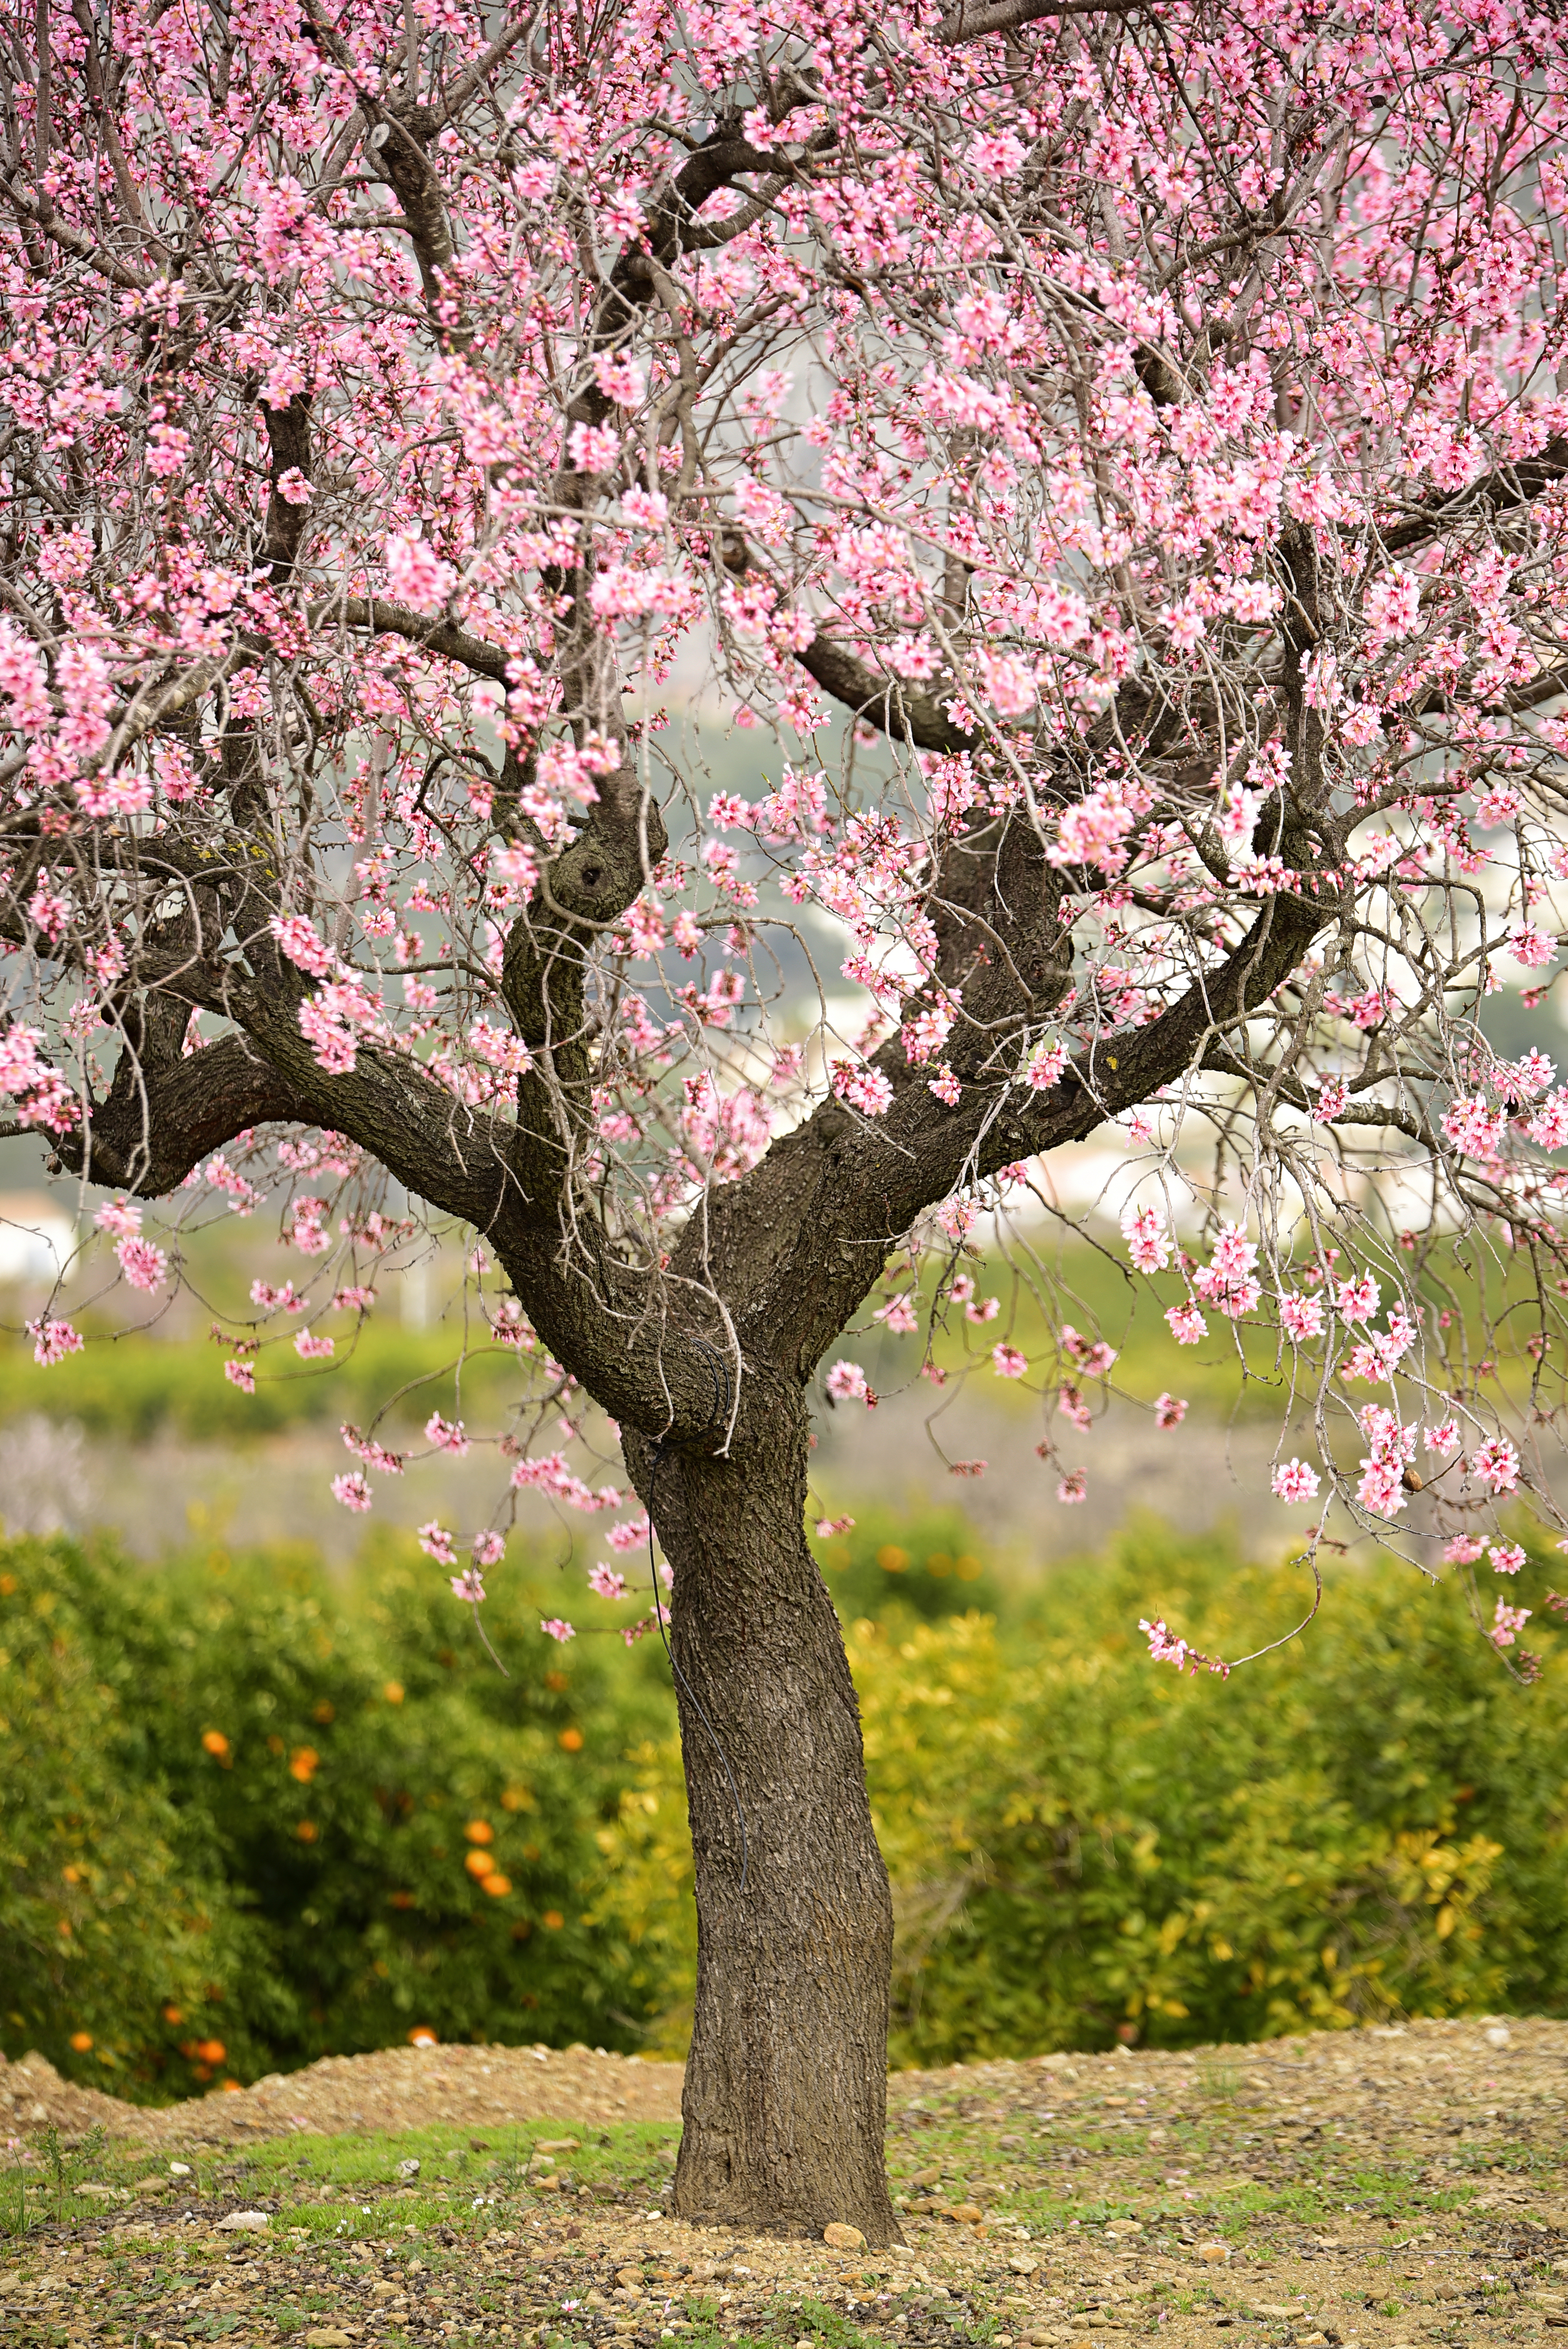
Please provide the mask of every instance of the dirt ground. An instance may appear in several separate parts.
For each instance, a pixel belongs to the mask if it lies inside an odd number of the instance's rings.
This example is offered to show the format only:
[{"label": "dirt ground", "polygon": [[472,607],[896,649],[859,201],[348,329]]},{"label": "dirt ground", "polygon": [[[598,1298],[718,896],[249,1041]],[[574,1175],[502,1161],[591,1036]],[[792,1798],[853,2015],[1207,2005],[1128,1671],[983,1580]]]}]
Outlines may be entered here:
[{"label": "dirt ground", "polygon": [[368,2055],[326,2058],[300,2072],[268,2076],[244,2091],[211,2095],[154,2111],[67,2084],[36,2054],[11,2066],[0,2057],[0,2135],[52,2123],[73,2135],[97,2124],[119,2140],[171,2147],[191,2141],[234,2145],[302,2129],[325,2134],[389,2132],[446,2121],[467,2127],[525,2122],[546,2117],[566,2120],[679,2120],[682,2067],[578,2049],[452,2046],[400,2047]]},{"label": "dirt ground", "polygon": [[994,2349],[1115,2349],[1127,2337],[1212,2349],[1215,2329],[1241,2329],[1277,2349],[1453,2349],[1568,2332],[1568,2023],[1485,2018],[1173,2054],[1056,2056],[896,2075],[890,2083],[889,2164],[907,2240],[889,2251],[697,2231],[664,2215],[680,2070],[583,2050],[410,2049],[346,2060],[154,2115],[67,2087],[36,2060],[0,2070],[0,2139],[103,2126],[111,2137],[84,2190],[0,2249],[0,2336],[26,2344],[133,2344],[133,2349],[449,2349],[449,2344],[768,2344],[778,2349],[981,2343]]}]

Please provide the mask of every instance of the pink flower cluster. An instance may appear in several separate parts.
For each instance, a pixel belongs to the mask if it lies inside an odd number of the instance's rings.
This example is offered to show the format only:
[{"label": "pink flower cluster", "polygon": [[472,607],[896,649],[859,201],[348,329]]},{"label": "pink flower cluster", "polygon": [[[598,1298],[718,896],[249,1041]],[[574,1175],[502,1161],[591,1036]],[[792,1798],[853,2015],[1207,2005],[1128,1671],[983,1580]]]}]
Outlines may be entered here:
[{"label": "pink flower cluster", "polygon": [[15,1024],[0,1033],[0,1093],[11,1097],[19,1124],[62,1134],[77,1123],[80,1110],[75,1094],[62,1073],[41,1057],[42,1031]]}]

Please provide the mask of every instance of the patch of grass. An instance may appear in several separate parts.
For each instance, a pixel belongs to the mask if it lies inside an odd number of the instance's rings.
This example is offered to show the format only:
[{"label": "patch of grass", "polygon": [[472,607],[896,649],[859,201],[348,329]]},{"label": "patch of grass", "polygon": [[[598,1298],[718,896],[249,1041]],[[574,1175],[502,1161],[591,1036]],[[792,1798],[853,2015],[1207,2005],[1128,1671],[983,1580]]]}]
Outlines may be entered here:
[{"label": "patch of grass", "polygon": [[[85,2225],[112,2216],[192,2211],[215,2218],[250,2203],[267,2209],[274,2244],[298,2233],[316,2247],[448,2227],[466,2236],[513,2223],[521,2210],[545,2207],[532,2188],[550,2168],[562,2179],[554,2202],[623,2200],[648,2209],[671,2177],[671,2163],[658,2157],[678,2143],[679,2126],[654,2121],[583,2125],[546,2120],[485,2130],[482,2138],[441,2127],[360,2137],[303,2136],[269,2140],[238,2152],[191,2149],[183,2156],[190,2175],[172,2176],[166,2158],[138,2148],[104,2150],[101,2136],[68,2150],[56,2142],[60,2168],[34,2160],[0,2170],[0,2233],[17,2235],[48,2224]],[[86,2196],[75,2189],[83,2182],[109,2187],[112,2197]],[[541,2143],[559,2147],[546,2164]]]}]

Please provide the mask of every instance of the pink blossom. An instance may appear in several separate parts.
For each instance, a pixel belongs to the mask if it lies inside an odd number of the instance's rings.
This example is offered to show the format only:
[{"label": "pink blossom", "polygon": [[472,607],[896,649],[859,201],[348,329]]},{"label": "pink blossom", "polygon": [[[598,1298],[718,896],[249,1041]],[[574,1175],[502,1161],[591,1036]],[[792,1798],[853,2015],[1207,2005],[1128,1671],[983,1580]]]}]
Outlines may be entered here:
[{"label": "pink blossom", "polygon": [[1359,1280],[1340,1282],[1335,1289],[1335,1308],[1339,1317],[1351,1326],[1369,1321],[1377,1309],[1380,1299],[1379,1283],[1368,1271]]},{"label": "pink blossom", "polygon": [[649,1530],[649,1518],[645,1514],[625,1524],[612,1526],[608,1530],[608,1538],[611,1545],[619,1551],[624,1552],[639,1547],[647,1537]]},{"label": "pink blossom", "polygon": [[1540,1106],[1531,1119],[1527,1129],[1530,1140],[1539,1147],[1553,1151],[1568,1147],[1568,1086],[1551,1094]]},{"label": "pink blossom", "polygon": [[43,1032],[27,1027],[15,1026],[0,1033],[0,1093],[8,1094],[16,1103],[18,1123],[63,1133],[77,1123],[78,1114],[76,1100],[61,1073],[40,1056]]},{"label": "pink blossom", "polygon": [[1125,838],[1134,820],[1130,808],[1109,788],[1100,788],[1078,805],[1066,809],[1057,822],[1057,839],[1047,848],[1047,861],[1057,868],[1081,864],[1097,864],[1107,873],[1118,873],[1127,863]]},{"label": "pink blossom", "polygon": [[1492,1627],[1487,1636],[1500,1651],[1514,1644],[1518,1633],[1530,1619],[1533,1610],[1511,1606],[1501,1598],[1497,1599]]},{"label": "pink blossom", "polygon": [[438,1411],[432,1413],[425,1424],[424,1433],[427,1440],[438,1450],[447,1452],[459,1458],[465,1457],[469,1447],[463,1423],[447,1421]]},{"label": "pink blossom", "polygon": [[1521,802],[1517,790],[1511,785],[1493,784],[1477,798],[1476,821],[1479,826],[1488,828],[1510,823],[1518,815]]},{"label": "pink blossom", "polygon": [[1079,1432],[1087,1432],[1092,1425],[1092,1415],[1078,1386],[1067,1385],[1061,1389],[1058,1397],[1058,1410]]},{"label": "pink blossom", "polygon": [[383,1474],[399,1475],[405,1472],[403,1457],[387,1450],[374,1439],[362,1436],[358,1429],[350,1423],[344,1423],[340,1428],[340,1434],[346,1448],[366,1464]]},{"label": "pink blossom", "polygon": [[1026,158],[1026,150],[1015,131],[1004,129],[980,134],[972,142],[966,157],[971,169],[986,181],[1007,180],[1020,171]]},{"label": "pink blossom", "polygon": [[122,1237],[133,1237],[139,1232],[142,1219],[142,1209],[139,1204],[120,1196],[99,1206],[94,1217],[95,1227],[111,1232]]},{"label": "pink blossom", "polygon": [[454,1537],[433,1519],[418,1528],[418,1537],[419,1547],[438,1563],[445,1565],[455,1565]]},{"label": "pink blossom", "polygon": [[1532,1045],[1510,1071],[1514,1098],[1532,1102],[1549,1091],[1555,1080],[1555,1063],[1537,1046]]},{"label": "pink blossom", "polygon": [[1087,1497],[1087,1472],[1081,1468],[1068,1472],[1059,1480],[1056,1491],[1056,1498],[1059,1505],[1071,1506],[1083,1504]]},{"label": "pink blossom", "polygon": [[1271,1488],[1276,1498],[1292,1505],[1310,1502],[1317,1495],[1321,1480],[1318,1472],[1294,1456],[1290,1461],[1276,1468],[1273,1476]]},{"label": "pink blossom", "polygon": [[1026,1374],[1029,1366],[1026,1356],[1010,1344],[999,1343],[993,1349],[991,1357],[996,1376],[1010,1380],[1016,1380]]},{"label": "pink blossom", "polygon": [[1357,1487],[1357,1498],[1360,1506],[1373,1515],[1392,1519],[1406,1505],[1401,1465],[1396,1461],[1382,1457],[1374,1457],[1362,1460],[1363,1474]]},{"label": "pink blossom", "polygon": [[562,1645],[576,1636],[574,1625],[561,1619],[546,1619],[542,1620],[540,1628],[542,1634]]},{"label": "pink blossom", "polygon": [[1321,1334],[1325,1325],[1324,1302],[1320,1296],[1287,1292],[1281,1297],[1279,1313],[1280,1323],[1296,1342],[1305,1341]]},{"label": "pink blossom", "polygon": [[333,1497],[342,1506],[355,1512],[368,1512],[373,1505],[373,1495],[363,1472],[354,1471],[335,1475],[330,1482]]},{"label": "pink blossom", "polygon": [[57,1319],[39,1319],[26,1323],[26,1334],[34,1340],[34,1360],[41,1367],[52,1367],[70,1354],[83,1350],[85,1340],[68,1321]]},{"label": "pink blossom", "polygon": [[910,680],[919,680],[934,677],[940,666],[941,657],[938,649],[928,635],[923,632],[917,636],[901,635],[889,646],[886,655],[887,666],[898,676]]},{"label": "pink blossom", "polygon": [[242,1392],[251,1396],[255,1391],[255,1376],[253,1368],[250,1363],[237,1360],[228,1360],[223,1365],[223,1371],[226,1381]]},{"label": "pink blossom", "polygon": [[1156,1397],[1153,1407],[1156,1425],[1161,1431],[1171,1430],[1181,1425],[1188,1413],[1189,1405],[1187,1400],[1175,1397],[1167,1391]]},{"label": "pink blossom", "polygon": [[1222,1659],[1206,1654],[1171,1633],[1163,1619],[1140,1619],[1139,1627],[1148,1637],[1150,1661],[1172,1662],[1180,1673],[1189,1671],[1195,1674],[1200,1665],[1222,1678],[1228,1677],[1230,1667]]},{"label": "pink blossom", "polygon": [[874,1309],[872,1319],[880,1322],[892,1334],[911,1334],[918,1329],[918,1319],[910,1297],[901,1294],[888,1300]]},{"label": "pink blossom", "polygon": [[1558,943],[1533,925],[1526,925],[1511,935],[1508,941],[1508,950],[1514,959],[1527,968],[1539,968],[1554,960]]},{"label": "pink blossom", "polygon": [[325,1210],[325,1201],[313,1196],[303,1196],[294,1202],[287,1236],[303,1254],[309,1256],[325,1253],[331,1243],[323,1225]]},{"label": "pink blossom", "polygon": [[612,1600],[620,1600],[626,1596],[627,1585],[625,1576],[607,1563],[602,1561],[595,1564],[589,1572],[587,1578],[589,1587],[598,1595]]},{"label": "pink blossom", "polygon": [[335,1353],[335,1341],[331,1336],[302,1328],[296,1333],[294,1342],[294,1351],[303,1360],[319,1360],[330,1358]]},{"label": "pink blossom", "polygon": [[1173,1244],[1161,1211],[1150,1205],[1137,1209],[1130,1207],[1124,1210],[1121,1219],[1121,1229],[1134,1269],[1150,1275],[1165,1268],[1171,1261]]},{"label": "pink blossom", "polygon": [[1419,607],[1420,581],[1414,574],[1396,565],[1373,581],[1366,592],[1363,607],[1368,628],[1370,649],[1377,650],[1391,640],[1409,633],[1415,627]]},{"label": "pink blossom", "polygon": [[1506,1437],[1499,1435],[1487,1439],[1470,1456],[1469,1465],[1471,1474],[1486,1484],[1494,1495],[1501,1495],[1517,1489],[1521,1462],[1515,1448]]},{"label": "pink blossom", "polygon": [[928,1091],[948,1106],[957,1106],[962,1097],[962,1087],[958,1078],[950,1066],[943,1065],[928,1081]]},{"label": "pink blossom", "polygon": [[1032,1091],[1048,1091],[1057,1083],[1068,1062],[1068,1050],[1067,1043],[1059,1038],[1056,1040],[1043,1040],[1036,1045],[1022,1072],[1022,1080]]},{"label": "pink blossom", "polygon": [[946,1002],[923,1006],[904,1025],[902,1033],[907,1061],[913,1065],[922,1064],[936,1057],[944,1048],[954,1022],[954,1010]]},{"label": "pink blossom", "polygon": [[668,501],[662,492],[633,488],[624,492],[620,502],[622,513],[627,522],[637,527],[647,529],[662,528],[668,517]]},{"label": "pink blossom", "polygon": [[893,1099],[892,1083],[881,1071],[867,1065],[856,1066],[845,1060],[833,1062],[830,1077],[832,1092],[869,1116],[879,1116],[884,1113]]},{"label": "pink blossom", "polygon": [[627,354],[603,352],[594,360],[594,374],[599,388],[610,398],[624,408],[639,406],[645,392],[645,374],[642,367]]},{"label": "pink blossom", "polygon": [[1348,1088],[1342,1079],[1329,1078],[1324,1080],[1311,1111],[1313,1121],[1326,1124],[1342,1115],[1348,1103]]},{"label": "pink blossom", "polygon": [[578,471],[596,475],[607,471],[615,462],[621,449],[620,436],[608,427],[579,423],[573,427],[568,436],[568,452],[573,465]]},{"label": "pink blossom", "polygon": [[302,1000],[296,1015],[300,1030],[313,1047],[313,1056],[325,1073],[333,1075],[351,1074],[356,1064],[356,1043],[352,1030],[331,1014],[318,996]]},{"label": "pink blossom", "polygon": [[115,1252],[125,1277],[133,1288],[145,1291],[157,1291],[167,1276],[168,1259],[164,1251],[140,1237],[125,1237],[119,1241]]},{"label": "pink blossom", "polygon": [[392,595],[421,611],[443,605],[451,593],[457,578],[449,564],[438,559],[426,540],[395,533],[386,543],[387,584]]},{"label": "pink blossom", "polygon": [[1444,1113],[1441,1123],[1444,1134],[1463,1154],[1485,1158],[1495,1157],[1507,1128],[1506,1112],[1490,1105],[1482,1094],[1460,1101]]},{"label": "pink blossom", "polygon": [[1444,1563],[1462,1566],[1475,1563],[1482,1555],[1486,1546],[1481,1538],[1471,1536],[1460,1535],[1449,1539],[1443,1551]]},{"label": "pink blossom", "polygon": [[324,943],[310,920],[301,914],[270,917],[268,926],[270,933],[291,962],[312,976],[324,978],[335,967],[336,957]]},{"label": "pink blossom", "polygon": [[816,1522],[815,1532],[820,1538],[827,1538],[837,1536],[852,1528],[855,1523],[853,1516],[843,1516],[837,1517],[825,1517]]},{"label": "pink blossom", "polygon": [[1460,1426],[1456,1419],[1451,1416],[1427,1429],[1424,1433],[1423,1442],[1428,1450],[1446,1456],[1459,1449],[1461,1440]]},{"label": "pink blossom", "polygon": [[1184,1669],[1189,1651],[1188,1643],[1172,1636],[1163,1619],[1140,1619],[1139,1628],[1147,1635],[1150,1661],[1174,1662],[1179,1671]]},{"label": "pink blossom", "polygon": [[1004,717],[1021,717],[1033,708],[1037,698],[1036,682],[1027,666],[1014,654],[995,654],[984,650],[979,654],[979,667],[986,698]]},{"label": "pink blossom", "polygon": [[496,1529],[489,1529],[477,1534],[471,1545],[471,1553],[475,1565],[482,1569],[499,1565],[505,1555],[505,1536]]},{"label": "pink blossom", "polygon": [[1062,1347],[1078,1366],[1089,1377],[1104,1377],[1118,1360],[1117,1350],[1102,1340],[1090,1340],[1078,1332],[1073,1325],[1063,1323],[1060,1335]]},{"label": "pink blossom", "polygon": [[1211,1265],[1199,1268],[1193,1278],[1199,1297],[1234,1320],[1253,1310],[1261,1299],[1261,1286],[1253,1273],[1258,1250],[1238,1226],[1223,1226],[1213,1247]]},{"label": "pink blossom", "polygon": [[865,1400],[870,1392],[865,1372],[859,1365],[847,1360],[841,1360],[833,1364],[827,1374],[825,1384],[828,1394],[837,1402]]},{"label": "pink blossom", "polygon": [[1189,1302],[1167,1309],[1164,1317],[1177,1342],[1181,1345],[1197,1344],[1207,1335],[1207,1322],[1195,1304]]},{"label": "pink blossom", "polygon": [[[461,1601],[476,1605],[483,1602],[486,1597],[482,1575],[476,1564],[449,1578],[449,1586],[454,1596]],[[450,1557],[441,1557],[439,1563],[451,1563]],[[431,1549],[431,1555],[438,1555],[437,1550]],[[429,1547],[422,1542],[420,1547]]]},{"label": "pink blossom", "polygon": [[1493,1545],[1489,1546],[1489,1554],[1494,1572],[1516,1576],[1527,1563],[1527,1554],[1520,1545]]}]

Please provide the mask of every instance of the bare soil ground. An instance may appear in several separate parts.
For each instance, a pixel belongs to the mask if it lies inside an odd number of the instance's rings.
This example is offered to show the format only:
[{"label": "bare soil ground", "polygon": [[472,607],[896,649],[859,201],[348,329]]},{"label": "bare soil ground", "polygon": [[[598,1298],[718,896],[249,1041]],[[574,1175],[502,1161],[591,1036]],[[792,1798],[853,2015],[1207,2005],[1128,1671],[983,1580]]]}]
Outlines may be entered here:
[{"label": "bare soil ground", "polygon": [[459,2349],[459,2344],[791,2349],[982,2343],[998,2349],[1114,2349],[1131,2339],[1213,2349],[1222,2329],[1284,2349],[1460,2349],[1568,2332],[1568,2023],[1480,2019],[1172,2054],[1074,2055],[900,2075],[890,2082],[889,2158],[907,2241],[892,2251],[699,2232],[663,2215],[678,2124],[679,2069],[578,2050],[412,2049],[326,2063],[246,2091],[151,2114],[68,2086],[36,2060],[0,2069],[0,2137],[24,2139],[28,2162],[1,2173],[0,2338],[62,2349],[101,2341],[140,2348]]}]

